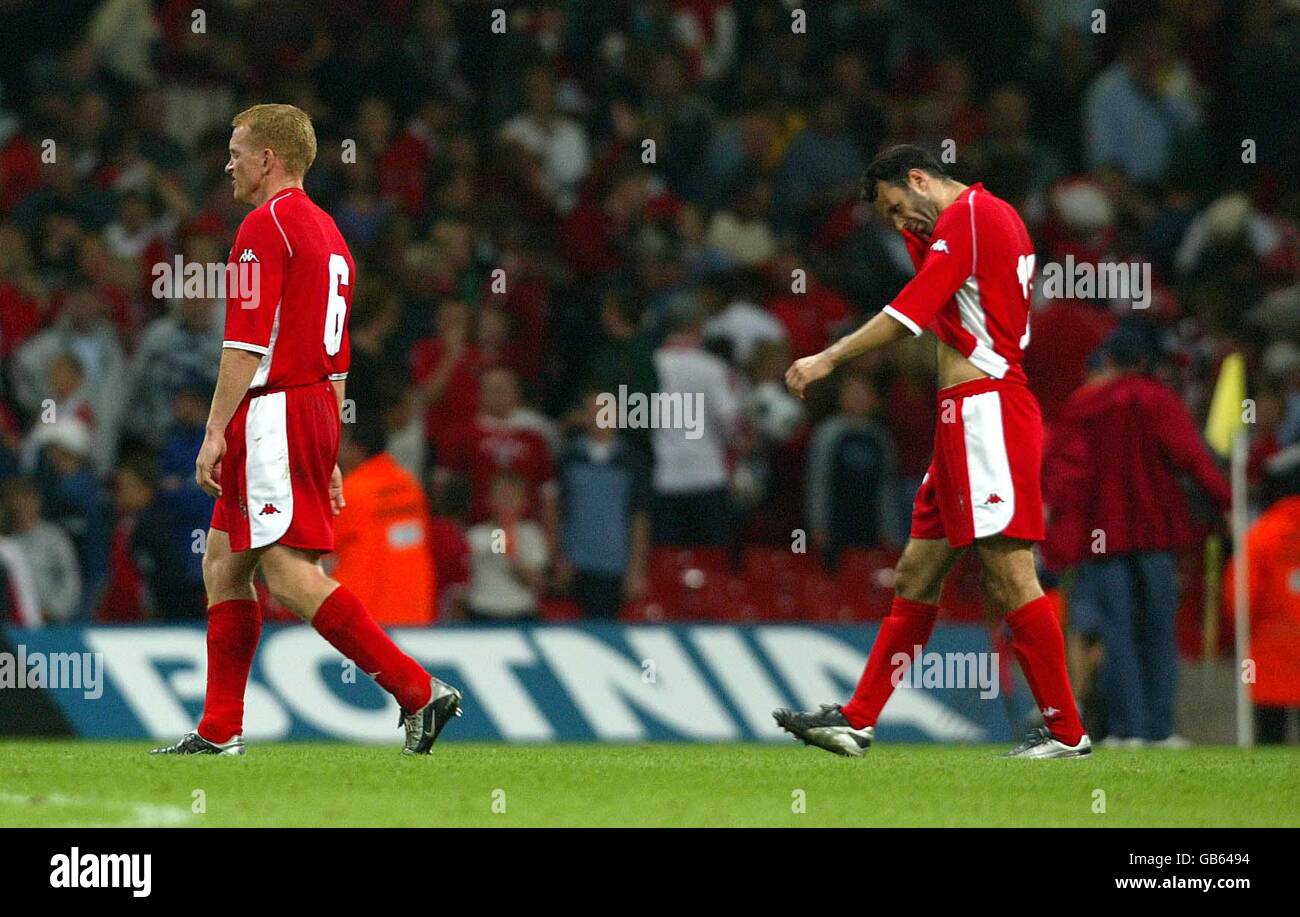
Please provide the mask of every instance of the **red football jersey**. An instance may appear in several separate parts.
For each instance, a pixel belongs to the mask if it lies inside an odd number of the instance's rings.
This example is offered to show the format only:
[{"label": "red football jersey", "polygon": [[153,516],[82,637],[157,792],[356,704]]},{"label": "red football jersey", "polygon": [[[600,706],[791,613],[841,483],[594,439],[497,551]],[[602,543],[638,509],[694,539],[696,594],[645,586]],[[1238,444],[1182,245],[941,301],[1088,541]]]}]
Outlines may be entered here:
[{"label": "red football jersey", "polygon": [[1034,248],[1024,223],[1011,205],[987,192],[979,182],[965,190],[941,213],[929,241],[905,232],[909,250],[919,271],[884,311],[907,326],[916,335],[932,329],[938,338],[967,357],[973,365],[995,378],[1026,382],[1021,362],[1030,338],[1029,317],[1035,257]]},{"label": "red football jersey", "polygon": [[237,233],[229,261],[239,279],[228,288],[224,346],[256,352],[263,357],[249,389],[290,387],[346,378],[351,359],[347,325],[355,279],[354,259],[332,218],[313,202],[302,189],[289,188],[247,214]]},{"label": "red football jersey", "polygon": [[471,493],[470,521],[479,522],[491,517],[490,497],[492,484],[497,474],[508,471],[517,474],[525,483],[528,503],[525,514],[534,517],[540,505],[542,488],[554,480],[554,468],[545,439],[534,430],[502,424],[489,425],[477,420],[448,441],[439,458],[440,466],[468,477]]}]

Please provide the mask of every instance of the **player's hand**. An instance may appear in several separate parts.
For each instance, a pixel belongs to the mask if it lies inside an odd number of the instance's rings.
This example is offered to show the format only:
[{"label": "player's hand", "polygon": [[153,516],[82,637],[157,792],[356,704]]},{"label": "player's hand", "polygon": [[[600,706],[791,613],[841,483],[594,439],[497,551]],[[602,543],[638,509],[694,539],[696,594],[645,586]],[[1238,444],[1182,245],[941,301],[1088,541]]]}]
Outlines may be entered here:
[{"label": "player's hand", "polygon": [[834,367],[830,359],[826,357],[823,352],[815,355],[802,358],[794,362],[785,375],[786,383],[791,392],[802,399],[808,385],[825,377],[831,373]]},{"label": "player's hand", "polygon": [[343,493],[343,478],[339,466],[336,464],[333,471],[329,487],[329,496],[333,515],[339,515],[342,509],[346,504]]},{"label": "player's hand", "polygon": [[215,498],[220,496],[222,492],[220,481],[221,472],[220,463],[226,451],[226,444],[224,434],[207,432],[196,458],[196,482],[205,493]]}]

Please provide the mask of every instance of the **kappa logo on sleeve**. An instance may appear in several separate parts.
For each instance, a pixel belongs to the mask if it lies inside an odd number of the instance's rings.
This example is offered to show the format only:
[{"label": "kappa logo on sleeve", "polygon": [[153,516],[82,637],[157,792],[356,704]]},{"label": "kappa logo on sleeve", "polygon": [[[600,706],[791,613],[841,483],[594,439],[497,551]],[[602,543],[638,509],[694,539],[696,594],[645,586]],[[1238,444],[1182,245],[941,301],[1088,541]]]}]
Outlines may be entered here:
[{"label": "kappa logo on sleeve", "polygon": [[929,248],[933,251],[949,253],[949,248],[946,240],[940,239],[934,242]]},{"label": "kappa logo on sleeve", "polygon": [[261,263],[251,248],[246,248],[242,253],[238,259],[240,263],[248,263],[252,262]]}]

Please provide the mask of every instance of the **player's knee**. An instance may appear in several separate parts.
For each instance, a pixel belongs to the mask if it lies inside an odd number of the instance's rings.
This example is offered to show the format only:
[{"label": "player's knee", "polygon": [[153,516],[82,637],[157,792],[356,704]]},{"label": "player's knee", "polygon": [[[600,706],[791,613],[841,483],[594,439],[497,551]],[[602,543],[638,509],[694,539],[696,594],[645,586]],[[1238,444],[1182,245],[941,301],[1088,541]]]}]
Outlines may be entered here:
[{"label": "player's knee", "polygon": [[940,597],[942,581],[930,570],[905,553],[896,567],[895,594],[908,600],[937,605]]},{"label": "player's knee", "polygon": [[300,617],[304,615],[303,604],[303,590],[294,582],[292,577],[281,575],[277,576],[266,571],[267,587],[273,599],[279,604]]},{"label": "player's knee", "polygon": [[988,599],[996,610],[1004,615],[1016,610],[1042,594],[1035,577],[1026,578],[1007,571],[986,571],[984,579],[984,590]]},{"label": "player's knee", "polygon": [[209,596],[228,591],[239,584],[233,582],[235,569],[229,556],[220,557],[208,552],[203,555],[201,567],[204,584]]}]

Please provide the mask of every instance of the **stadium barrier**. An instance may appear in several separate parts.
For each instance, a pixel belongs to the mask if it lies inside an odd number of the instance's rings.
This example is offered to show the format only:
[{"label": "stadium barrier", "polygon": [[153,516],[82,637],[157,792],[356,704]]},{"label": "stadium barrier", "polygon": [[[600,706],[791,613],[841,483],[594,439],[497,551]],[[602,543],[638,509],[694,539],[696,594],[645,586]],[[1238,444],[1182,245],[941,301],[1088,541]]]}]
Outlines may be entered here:
[{"label": "stadium barrier", "polygon": [[[875,626],[774,626],[585,624],[571,626],[461,627],[392,630],[395,641],[427,667],[465,689],[465,715],[444,736],[451,741],[789,741],[772,723],[770,711],[777,706],[811,707],[850,696],[874,636]],[[0,693],[30,710],[51,699],[60,715],[50,716],[51,734],[68,729],[86,738],[172,739],[193,728],[201,713],[205,686],[205,631],[199,625],[127,627],[57,627],[8,633],[8,659],[0,659]],[[321,740],[398,744],[397,704],[309,628],[300,626],[265,627],[247,693],[245,735],[250,741]],[[923,656],[898,670],[905,676],[878,727],[879,736],[895,741],[1005,742],[1033,707],[1023,687],[1014,690],[1007,659],[993,651],[984,627],[950,624],[938,627]]]}]

